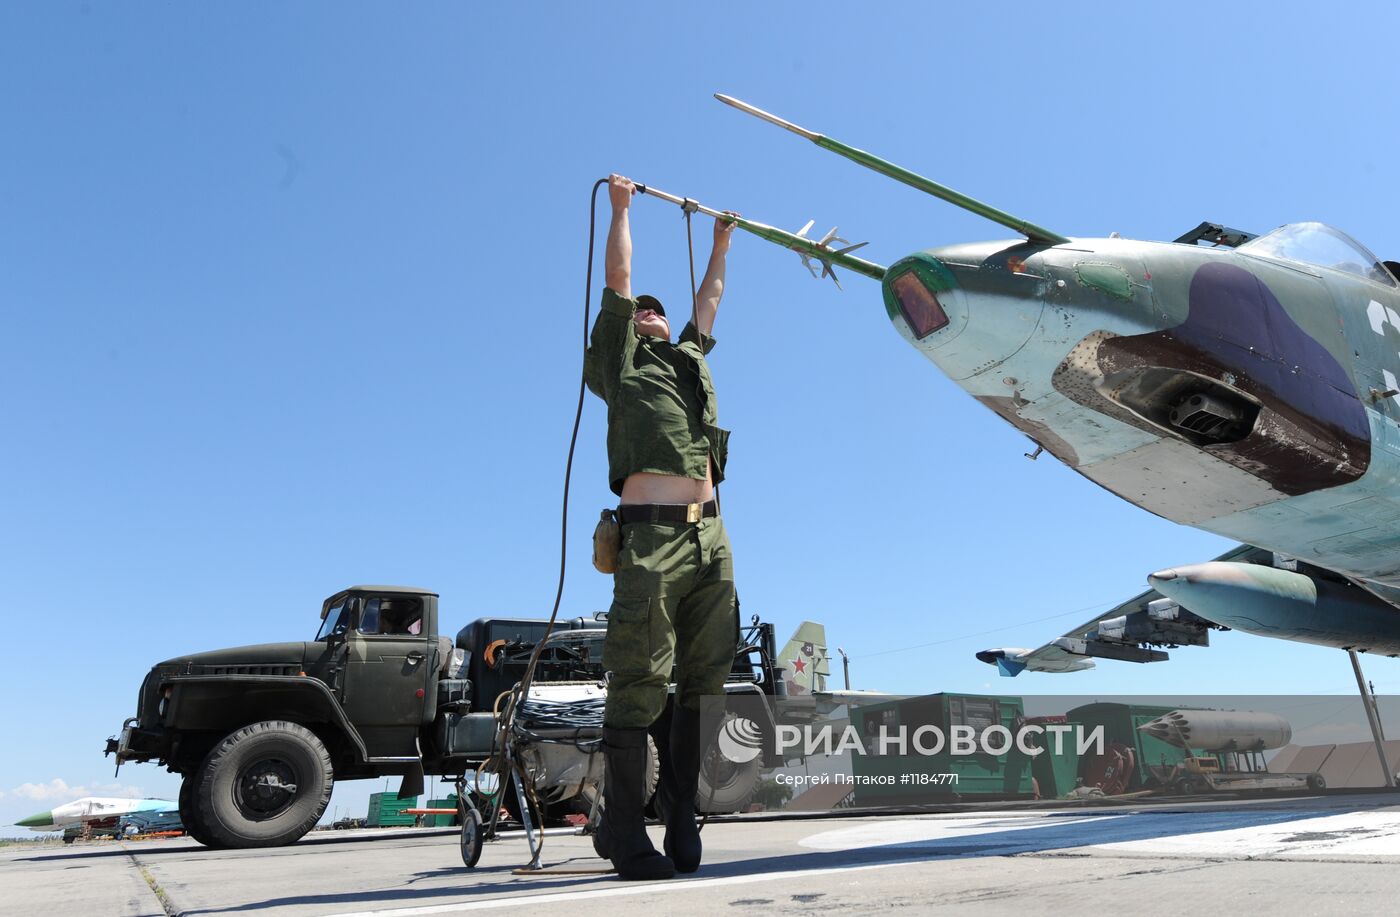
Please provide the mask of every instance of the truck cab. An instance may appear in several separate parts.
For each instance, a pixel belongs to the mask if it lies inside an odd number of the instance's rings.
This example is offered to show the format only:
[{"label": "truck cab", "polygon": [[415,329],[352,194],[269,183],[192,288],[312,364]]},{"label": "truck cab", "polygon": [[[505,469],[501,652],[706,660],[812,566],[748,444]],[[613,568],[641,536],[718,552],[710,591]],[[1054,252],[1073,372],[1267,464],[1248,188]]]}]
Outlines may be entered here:
[{"label": "truck cab", "polygon": [[341,590],[322,603],[320,628],[312,641],[235,647],[181,656],[156,664],[146,676],[138,697],[137,713],[106,746],[119,763],[157,761],[184,777],[180,798],[181,817],[192,836],[209,846],[250,847],[291,843],[312,827],[324,811],[334,780],[400,774],[421,784],[420,733],[435,720],[438,677],[452,662],[452,641],[438,638],[438,595],[415,587],[364,585]]},{"label": "truck cab", "polygon": [[384,586],[355,586],[331,596],[322,604],[322,624],[314,645],[325,648],[308,671],[329,687],[361,740],[367,759],[417,758],[417,740],[422,727],[434,721],[438,679],[452,660],[452,641],[437,636],[438,595],[425,590]]}]

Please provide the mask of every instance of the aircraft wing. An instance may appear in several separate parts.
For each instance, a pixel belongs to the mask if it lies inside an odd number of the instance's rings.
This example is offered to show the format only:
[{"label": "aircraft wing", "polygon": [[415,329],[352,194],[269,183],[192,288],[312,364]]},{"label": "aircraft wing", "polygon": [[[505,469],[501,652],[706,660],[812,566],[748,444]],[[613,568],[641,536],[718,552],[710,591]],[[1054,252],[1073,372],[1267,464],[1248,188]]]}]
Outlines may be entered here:
[{"label": "aircraft wing", "polygon": [[[1094,668],[1093,657],[1145,663],[1166,660],[1169,654],[1153,647],[1208,646],[1208,631],[1216,626],[1183,608],[1154,589],[1148,589],[1035,649],[1007,647],[978,651],[978,660],[997,666],[1001,676],[1013,677],[1023,671],[1048,672],[1072,672]],[[1214,559],[1220,561],[1272,565],[1274,553],[1248,545],[1240,545]]]}]

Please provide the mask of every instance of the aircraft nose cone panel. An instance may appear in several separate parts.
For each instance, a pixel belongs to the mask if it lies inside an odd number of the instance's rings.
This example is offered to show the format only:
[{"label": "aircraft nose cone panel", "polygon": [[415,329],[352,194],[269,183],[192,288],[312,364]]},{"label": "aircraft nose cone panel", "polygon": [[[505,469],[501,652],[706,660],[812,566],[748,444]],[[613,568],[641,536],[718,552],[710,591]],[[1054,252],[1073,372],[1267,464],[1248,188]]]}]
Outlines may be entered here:
[{"label": "aircraft nose cone panel", "polygon": [[898,331],[956,381],[992,369],[1023,347],[1037,326],[1043,306],[1035,278],[1022,273],[1025,244],[1001,242],[950,247],[917,253],[896,263],[887,272],[883,287],[887,312]]},{"label": "aircraft nose cone panel", "polygon": [[35,828],[47,826],[53,824],[53,817],[51,811],[46,811],[41,813],[27,817],[16,822],[16,826]]}]

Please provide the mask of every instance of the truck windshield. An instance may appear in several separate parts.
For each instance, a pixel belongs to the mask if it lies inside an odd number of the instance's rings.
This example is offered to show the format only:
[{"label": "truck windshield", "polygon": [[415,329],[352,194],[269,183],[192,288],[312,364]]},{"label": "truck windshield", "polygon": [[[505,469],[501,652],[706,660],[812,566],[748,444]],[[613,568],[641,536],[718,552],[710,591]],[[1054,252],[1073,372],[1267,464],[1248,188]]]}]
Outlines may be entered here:
[{"label": "truck windshield", "polygon": [[1314,222],[1306,222],[1285,225],[1265,235],[1239,246],[1238,251],[1265,257],[1303,262],[1357,275],[1388,286],[1395,286],[1395,281],[1370,251],[1343,232],[1325,224]]},{"label": "truck windshield", "polygon": [[332,635],[344,634],[348,630],[349,624],[349,607],[347,601],[329,609],[316,636],[316,642],[326,641]]}]

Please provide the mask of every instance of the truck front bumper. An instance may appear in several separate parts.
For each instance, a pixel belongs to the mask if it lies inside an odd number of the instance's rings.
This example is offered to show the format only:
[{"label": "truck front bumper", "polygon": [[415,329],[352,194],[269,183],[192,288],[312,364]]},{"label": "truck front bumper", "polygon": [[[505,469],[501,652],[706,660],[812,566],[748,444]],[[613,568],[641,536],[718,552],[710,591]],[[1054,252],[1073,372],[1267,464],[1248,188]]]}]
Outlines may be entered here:
[{"label": "truck front bumper", "polygon": [[146,730],[136,726],[137,718],[131,718],[125,721],[119,735],[110,737],[106,741],[104,755],[115,755],[118,765],[129,761],[142,762],[166,757],[170,746],[170,737],[162,730]]}]

